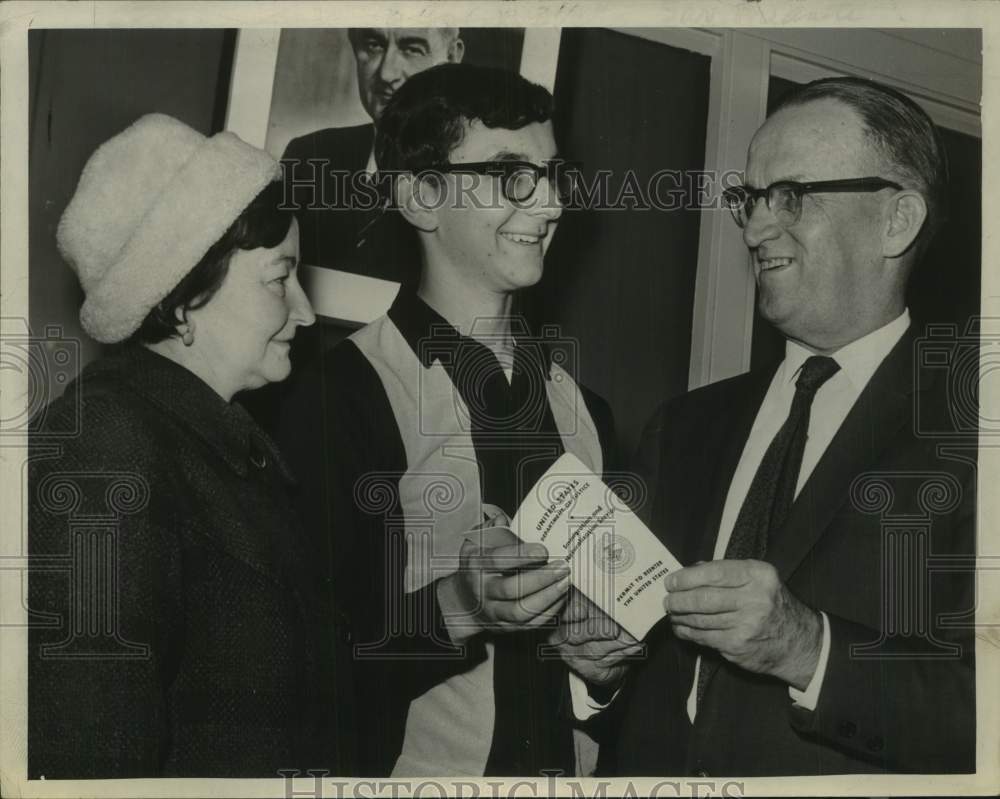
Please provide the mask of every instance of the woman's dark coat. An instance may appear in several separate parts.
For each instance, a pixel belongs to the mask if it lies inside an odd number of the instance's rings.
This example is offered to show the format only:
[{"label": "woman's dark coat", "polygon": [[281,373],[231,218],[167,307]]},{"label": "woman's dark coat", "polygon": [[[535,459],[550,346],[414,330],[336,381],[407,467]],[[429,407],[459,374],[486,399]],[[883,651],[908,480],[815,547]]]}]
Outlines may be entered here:
[{"label": "woman's dark coat", "polygon": [[29,641],[29,777],[66,778],[165,776],[277,777],[279,769],[322,768],[338,774],[350,770],[349,737],[336,734],[347,722],[349,688],[331,666],[336,637],[326,580],[312,569],[328,561],[294,524],[288,492],[293,482],[276,449],[239,405],[227,403],[190,371],[142,347],[130,347],[95,363],[33,422],[29,476],[30,628]]}]

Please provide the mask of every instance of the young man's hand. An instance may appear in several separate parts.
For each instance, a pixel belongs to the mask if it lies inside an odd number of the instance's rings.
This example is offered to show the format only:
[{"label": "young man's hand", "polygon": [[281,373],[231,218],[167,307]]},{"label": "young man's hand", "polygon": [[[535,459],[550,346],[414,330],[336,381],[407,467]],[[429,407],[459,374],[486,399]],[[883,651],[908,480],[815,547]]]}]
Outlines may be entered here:
[{"label": "young man's hand", "polygon": [[460,563],[457,571],[439,582],[439,598],[453,639],[465,639],[481,631],[507,632],[538,627],[554,618],[565,604],[570,583],[568,564],[561,560],[549,565],[547,549],[541,544],[524,544],[508,529],[509,521],[505,515],[500,514],[473,529],[460,550]]},{"label": "young man's hand", "polygon": [[556,647],[564,662],[579,676],[591,686],[607,690],[615,690],[624,678],[630,662],[641,656],[645,647],[575,588],[571,588],[568,601],[560,619],[559,626],[549,635],[549,643]]}]

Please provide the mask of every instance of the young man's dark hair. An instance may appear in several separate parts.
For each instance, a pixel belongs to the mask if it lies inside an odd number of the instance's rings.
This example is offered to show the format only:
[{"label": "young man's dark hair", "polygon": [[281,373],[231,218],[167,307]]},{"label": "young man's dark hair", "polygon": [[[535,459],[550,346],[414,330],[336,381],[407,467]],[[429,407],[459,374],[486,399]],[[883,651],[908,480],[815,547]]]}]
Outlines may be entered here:
[{"label": "young man's dark hair", "polygon": [[531,123],[548,121],[552,114],[553,102],[551,94],[544,88],[512,72],[500,69],[462,64],[441,64],[411,77],[393,96],[380,119],[375,142],[376,159],[381,170],[416,172],[446,163],[451,152],[462,140],[466,124],[479,120],[485,127],[518,130]]}]

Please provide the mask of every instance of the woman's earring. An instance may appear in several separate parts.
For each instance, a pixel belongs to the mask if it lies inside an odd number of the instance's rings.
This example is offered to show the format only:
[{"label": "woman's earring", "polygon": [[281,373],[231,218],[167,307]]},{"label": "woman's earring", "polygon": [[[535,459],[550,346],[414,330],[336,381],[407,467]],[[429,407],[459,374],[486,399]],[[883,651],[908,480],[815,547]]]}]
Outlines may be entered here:
[{"label": "woman's earring", "polygon": [[185,321],[181,328],[181,338],[184,345],[190,347],[193,343],[194,339],[193,324],[188,321]]}]

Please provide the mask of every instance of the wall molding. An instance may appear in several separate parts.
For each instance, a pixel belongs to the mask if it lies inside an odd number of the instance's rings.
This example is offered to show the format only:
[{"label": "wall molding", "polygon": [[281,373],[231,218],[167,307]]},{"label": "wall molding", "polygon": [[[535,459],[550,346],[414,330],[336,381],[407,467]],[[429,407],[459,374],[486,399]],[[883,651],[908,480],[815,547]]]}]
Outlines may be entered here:
[{"label": "wall molding", "polygon": [[266,143],[281,29],[241,29],[237,32],[226,117],[225,129],[234,132],[248,143],[263,149]]}]

